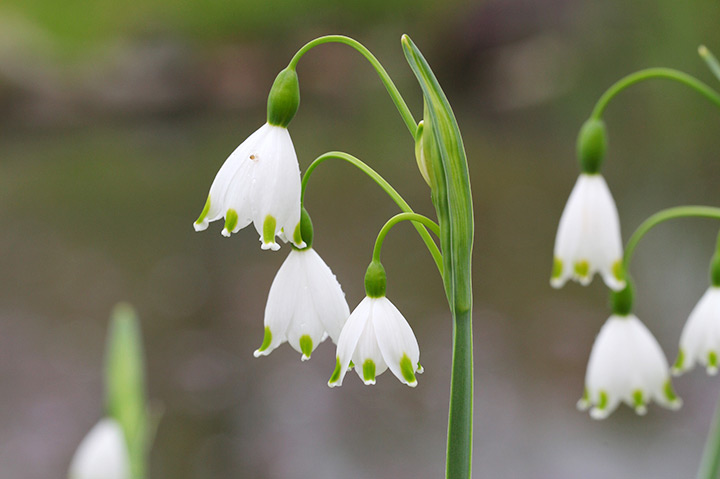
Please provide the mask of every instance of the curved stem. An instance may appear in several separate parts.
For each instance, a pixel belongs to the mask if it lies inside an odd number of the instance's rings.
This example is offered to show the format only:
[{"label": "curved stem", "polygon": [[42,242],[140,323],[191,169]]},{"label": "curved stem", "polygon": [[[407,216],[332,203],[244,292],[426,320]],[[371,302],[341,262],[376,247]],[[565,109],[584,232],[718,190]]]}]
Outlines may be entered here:
[{"label": "curved stem", "polygon": [[[400,208],[403,212],[410,213],[414,213],[411,207],[393,187],[378,173],[369,166],[359,159],[347,153],[334,151],[323,154],[315,159],[306,170],[303,176],[301,186],[301,206],[304,202],[305,190],[310,177],[315,168],[325,161],[331,159],[340,159],[346,161],[359,169],[377,183]],[[442,255],[437,245],[432,239],[424,226],[417,223],[413,223],[433,258],[441,275],[443,274],[443,264]]]},{"label": "curved stem", "polygon": [[311,49],[319,45],[327,43],[341,43],[352,47],[365,57],[369,61],[376,71],[387,90],[413,138],[416,136],[417,124],[409,108],[387,72],[374,55],[363,45],[357,41],[349,37],[340,35],[327,35],[315,39],[309,42],[305,45],[294,55],[289,64],[290,68],[295,69],[301,57]]},{"label": "curved stem", "polygon": [[623,261],[623,269],[626,275],[629,270],[629,266],[634,252],[640,240],[653,228],[659,224],[672,219],[687,217],[703,217],[707,218],[720,219],[720,208],[716,207],[700,206],[682,206],[663,210],[647,218],[633,233],[626,246]]},{"label": "curved stem", "polygon": [[382,245],[386,236],[392,227],[403,221],[411,221],[422,224],[428,228],[437,235],[440,233],[439,226],[432,220],[422,215],[414,213],[407,213],[403,212],[396,215],[389,219],[381,229],[376,239],[371,260],[379,262]]},{"label": "curved stem", "polygon": [[591,118],[600,119],[610,100],[623,90],[632,85],[646,80],[655,79],[664,79],[676,81],[689,87],[703,96],[718,107],[720,107],[720,94],[706,84],[692,76],[677,70],[666,68],[649,68],[629,75],[621,79],[614,84],[600,97],[595,106],[592,113]]}]

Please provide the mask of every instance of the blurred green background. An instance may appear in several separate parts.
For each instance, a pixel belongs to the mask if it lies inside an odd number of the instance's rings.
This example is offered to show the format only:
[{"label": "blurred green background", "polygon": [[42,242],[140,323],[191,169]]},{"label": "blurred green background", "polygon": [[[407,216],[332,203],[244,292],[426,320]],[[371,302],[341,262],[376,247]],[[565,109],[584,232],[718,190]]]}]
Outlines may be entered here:
[{"label": "blurred green background", "polygon": [[[475,477],[571,479],[678,478],[694,475],[720,384],[699,370],[674,381],[685,406],[676,414],[653,406],[643,419],[624,407],[600,423],[575,410],[593,338],[608,315],[606,290],[598,279],[586,290],[572,284],[557,292],[548,287],[555,228],[578,171],[573,153],[576,133],[604,88],[625,74],[649,66],[675,66],[718,86],[695,52],[701,42],[720,53],[720,6],[717,2],[552,0],[304,2],[276,1],[4,0],[0,6],[0,469],[0,479],[63,478],[76,445],[102,414],[102,358],[107,319],[115,302],[127,299],[139,310],[146,342],[150,395],[166,408],[151,457],[153,478],[413,478],[443,476],[450,355],[451,323],[439,277],[411,226],[395,228],[384,249],[389,296],[410,321],[419,340],[425,373],[414,391],[385,373],[372,388],[349,376],[342,388],[331,390],[325,385],[334,365],[334,347],[323,343],[307,364],[288,345],[259,360],[251,355],[262,339],[262,316],[269,284],[288,251],[262,252],[251,228],[226,240],[215,223],[203,234],[192,230],[216,171],[235,146],[264,122],[266,96],[274,76],[304,42],[326,33],[344,33],[359,39],[379,57],[419,118],[422,98],[400,49],[400,35],[407,32],[424,52],[454,106],[466,144],[475,198]],[[634,87],[611,104],[607,112],[610,147],[604,172],[618,204],[625,239],[644,218],[658,209],[681,204],[718,204],[718,111],[684,87],[662,81]],[[432,215],[428,189],[416,169],[411,139],[375,74],[359,55],[345,46],[327,45],[310,52],[298,66],[303,104],[290,128],[303,170],[317,156],[334,148],[355,154],[384,174],[417,210]],[[704,289],[718,225],[707,220],[687,220],[661,226],[643,242],[634,261],[638,315],[652,329],[672,362],[684,320]],[[343,163],[327,163],[313,176],[306,203],[315,223],[315,246],[341,281],[352,309],[363,296],[362,280],[377,230],[397,209],[369,180]]]}]

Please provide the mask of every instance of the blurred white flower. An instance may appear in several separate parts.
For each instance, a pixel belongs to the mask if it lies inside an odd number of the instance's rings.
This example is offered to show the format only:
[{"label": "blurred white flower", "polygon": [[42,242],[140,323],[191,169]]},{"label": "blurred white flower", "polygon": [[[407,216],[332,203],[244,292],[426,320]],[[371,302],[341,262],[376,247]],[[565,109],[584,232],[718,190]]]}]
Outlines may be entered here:
[{"label": "blurred white flower", "polygon": [[98,422],[85,437],[80,444],[71,462],[68,475],[68,479],[129,479],[129,460],[127,446],[124,434],[119,424],[114,419],[106,418]]},{"label": "blurred white flower", "polygon": [[342,385],[342,381],[352,362],[359,377],[366,384],[375,384],[375,378],[389,368],[396,377],[403,383],[413,387],[417,385],[415,373],[423,373],[419,362],[419,348],[413,331],[401,313],[385,296],[380,297],[365,297],[351,314],[340,335],[337,347],[336,367],[328,384],[332,387]]},{"label": "blurred white flower", "polygon": [[555,242],[553,267],[551,279],[551,285],[556,288],[561,288],[570,277],[584,285],[588,285],[597,271],[601,274],[607,286],[614,290],[621,290],[625,284],[622,278],[622,247],[618,214],[615,203],[604,179],[600,174],[590,174],[582,173],[575,184],[561,217]]},{"label": "blurred white flower", "polygon": [[349,309],[343,292],[334,274],[312,247],[301,250],[292,250],[278,271],[270,289],[264,316],[265,336],[261,347],[254,352],[255,357],[267,355],[287,340],[295,350],[302,353],[302,359],[307,360],[318,344],[329,336],[337,343],[343,326],[349,317]]},{"label": "blurred white flower", "polygon": [[633,313],[625,316],[613,315],[606,321],[596,339],[591,352],[585,380],[585,392],[578,404],[578,409],[585,410],[591,406],[590,415],[595,419],[603,419],[610,415],[622,400],[641,415],[646,413],[646,404],[652,400],[667,408],[676,409],[681,406],[681,400],[676,396],[671,383],[667,361],[657,341],[643,323]]},{"label": "blurred white flower", "polygon": [[708,374],[718,374],[718,354],[720,354],[720,287],[711,286],[702,297],[692,311],[682,331],[678,356],[673,368],[673,374],[678,375],[693,368],[696,362],[705,366]]},{"label": "blurred white flower", "polygon": [[274,238],[279,235],[284,241],[291,240],[299,249],[305,246],[300,237],[298,226],[300,219],[300,175],[297,157],[288,131],[285,127],[271,125],[266,123],[246,139],[228,158],[218,172],[211,186],[206,204],[194,225],[196,231],[206,230],[208,223],[225,217],[225,224],[222,235],[229,236],[253,222],[262,242],[262,249],[280,249]]}]

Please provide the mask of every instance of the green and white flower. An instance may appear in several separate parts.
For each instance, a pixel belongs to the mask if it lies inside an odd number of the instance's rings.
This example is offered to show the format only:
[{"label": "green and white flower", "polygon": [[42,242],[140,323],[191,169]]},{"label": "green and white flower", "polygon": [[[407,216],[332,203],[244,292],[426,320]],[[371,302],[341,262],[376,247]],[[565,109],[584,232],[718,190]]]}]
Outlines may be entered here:
[{"label": "green and white flower", "polygon": [[228,237],[252,222],[260,236],[263,249],[276,250],[280,247],[275,240],[276,235],[285,241],[291,240],[296,247],[301,248],[305,246],[299,235],[300,205],[300,176],[297,156],[287,128],[266,123],[235,149],[219,170],[213,182],[204,209],[194,224],[195,231],[205,230],[209,223],[224,217],[225,223],[222,234]]},{"label": "green and white flower", "polygon": [[665,407],[678,410],[682,403],[675,393],[671,383],[667,360],[660,346],[649,330],[634,314],[622,315],[614,314],[606,321],[596,339],[591,352],[585,379],[585,392],[578,404],[578,409],[585,410],[593,406],[590,410],[591,417],[595,419],[604,419],[616,409],[620,402],[624,402],[641,415],[646,413],[648,403],[652,400]]},{"label": "green and white flower", "polygon": [[562,287],[570,277],[584,285],[589,284],[597,271],[601,274],[607,286],[614,290],[622,289],[625,283],[622,277],[622,258],[623,254],[618,213],[614,200],[602,175],[596,174],[581,173],[571,193],[561,217],[555,243],[551,285],[556,288]]},{"label": "green and white flower", "polygon": [[413,387],[417,386],[416,373],[423,373],[419,362],[419,347],[412,329],[400,312],[384,295],[380,297],[365,297],[351,314],[340,335],[337,348],[336,368],[328,384],[332,387],[342,385],[344,377],[352,362],[359,377],[367,385],[376,383],[376,376],[388,369],[403,383]]},{"label": "green and white flower", "polygon": [[68,479],[130,479],[130,467],[126,440],[120,425],[112,419],[106,418],[98,422],[85,437],[80,444],[71,462],[68,475]]},{"label": "green and white flower", "polygon": [[280,345],[287,341],[294,349],[302,354],[302,360],[307,360],[318,345],[328,337],[337,343],[342,329],[350,314],[344,293],[334,274],[313,248],[301,250],[293,249],[283,263],[271,285],[264,316],[265,334],[261,347],[254,352],[255,357],[267,355]]},{"label": "green and white flower", "polygon": [[708,374],[715,375],[718,371],[718,354],[720,354],[720,287],[711,286],[705,293],[691,312],[681,334],[678,357],[672,371],[675,376],[692,369],[697,362],[705,366]]}]

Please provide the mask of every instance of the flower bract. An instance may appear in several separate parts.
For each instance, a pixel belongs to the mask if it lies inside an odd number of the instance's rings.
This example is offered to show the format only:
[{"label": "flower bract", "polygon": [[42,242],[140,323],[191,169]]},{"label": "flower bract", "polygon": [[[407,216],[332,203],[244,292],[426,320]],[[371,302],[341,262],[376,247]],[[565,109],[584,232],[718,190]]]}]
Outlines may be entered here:
[{"label": "flower bract", "polygon": [[679,353],[673,368],[673,374],[678,375],[693,368],[697,362],[705,366],[709,374],[718,374],[718,354],[720,354],[720,287],[712,286],[704,294],[692,311],[683,329],[680,339]]},{"label": "flower bract", "polygon": [[224,217],[225,225],[222,234],[227,237],[253,222],[260,237],[263,249],[280,249],[275,239],[277,235],[286,241],[291,240],[299,249],[305,246],[300,235],[298,226],[300,219],[300,177],[297,157],[288,131],[285,127],[271,125],[266,123],[235,149],[219,170],[213,182],[204,209],[194,224],[195,231],[205,230],[209,223]]},{"label": "flower bract", "polygon": [[366,384],[375,384],[377,376],[389,368],[396,377],[403,383],[413,387],[417,385],[416,374],[423,371],[419,363],[419,348],[413,331],[401,313],[386,297],[365,297],[352,313],[342,331],[337,345],[336,368],[328,384],[332,387],[340,386],[352,362],[359,377]]},{"label": "flower bract", "polygon": [[98,422],[85,437],[80,444],[72,460],[68,475],[68,479],[130,479],[130,472],[128,452],[125,437],[119,424],[114,419],[106,418]]},{"label": "flower bract", "polygon": [[614,290],[621,290],[625,284],[622,273],[622,248],[619,219],[616,206],[605,180],[600,174],[592,174],[582,173],[575,184],[561,217],[555,242],[553,268],[551,279],[551,285],[556,288],[562,287],[568,279],[572,278],[584,285],[589,284],[596,271],[600,273],[608,287]]},{"label": "flower bract", "polygon": [[265,310],[265,336],[261,347],[253,353],[256,357],[267,355],[280,345],[286,341],[296,350],[302,353],[302,359],[307,360],[318,344],[329,336],[336,344],[343,326],[350,315],[345,296],[334,274],[312,247],[301,250],[292,250],[279,270],[271,286]]},{"label": "flower bract", "polygon": [[666,358],[657,341],[643,323],[634,314],[624,315],[612,315],[605,323],[596,339],[591,352],[585,380],[585,392],[582,399],[578,402],[578,407],[583,410],[590,408],[590,415],[595,419],[603,419],[610,415],[623,401],[641,415],[646,413],[646,405],[652,400],[667,408],[676,409],[681,406],[681,401],[676,395],[672,387]]}]

